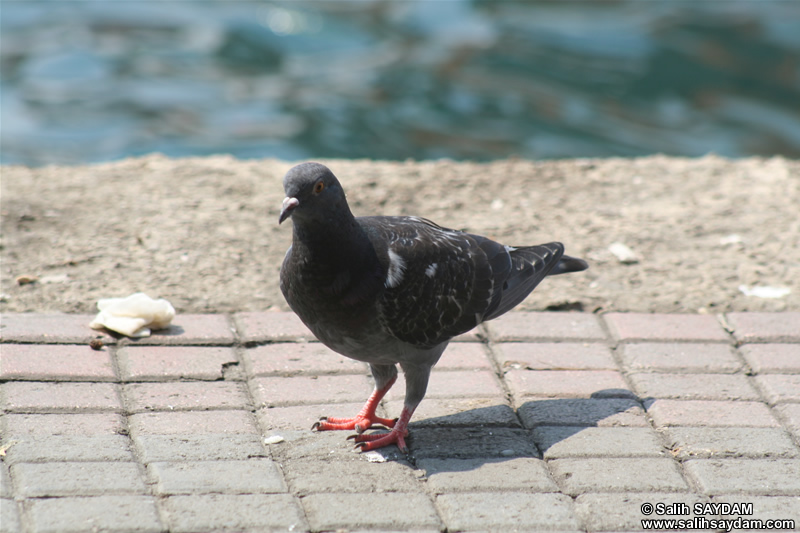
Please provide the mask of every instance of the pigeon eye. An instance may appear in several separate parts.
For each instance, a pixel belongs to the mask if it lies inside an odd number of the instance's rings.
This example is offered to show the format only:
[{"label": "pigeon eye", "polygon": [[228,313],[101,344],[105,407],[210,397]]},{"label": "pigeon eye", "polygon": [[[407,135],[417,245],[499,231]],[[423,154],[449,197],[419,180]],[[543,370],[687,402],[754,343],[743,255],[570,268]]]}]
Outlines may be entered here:
[{"label": "pigeon eye", "polygon": [[323,181],[318,181],[315,185],[313,190],[314,194],[318,194],[322,192],[325,187],[325,185]]}]

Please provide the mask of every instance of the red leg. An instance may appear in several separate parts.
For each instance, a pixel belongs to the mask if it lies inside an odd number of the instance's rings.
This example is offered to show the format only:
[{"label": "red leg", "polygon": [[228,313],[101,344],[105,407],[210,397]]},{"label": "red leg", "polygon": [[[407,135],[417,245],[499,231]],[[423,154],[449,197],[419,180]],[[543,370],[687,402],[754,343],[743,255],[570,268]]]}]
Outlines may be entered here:
[{"label": "red leg", "polygon": [[413,413],[413,409],[404,407],[396,423],[389,433],[360,434],[352,437],[356,442],[356,446],[363,451],[368,451],[383,447],[392,444],[396,444],[402,453],[408,453],[408,449],[405,442],[405,438],[408,434],[407,426]]},{"label": "red leg", "polygon": [[375,412],[380,402],[396,380],[396,375],[382,389],[375,389],[359,413],[354,418],[332,418],[324,417],[312,426],[312,430],[315,429],[322,431],[329,430],[354,430],[361,434],[375,424],[383,425],[388,428],[393,428],[397,419],[389,419],[377,417]]}]

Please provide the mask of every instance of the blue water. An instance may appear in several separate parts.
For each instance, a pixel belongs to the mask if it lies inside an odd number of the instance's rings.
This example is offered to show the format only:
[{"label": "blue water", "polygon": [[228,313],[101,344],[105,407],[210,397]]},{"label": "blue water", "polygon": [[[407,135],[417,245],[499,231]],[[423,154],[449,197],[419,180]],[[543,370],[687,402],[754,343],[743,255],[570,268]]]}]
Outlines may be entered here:
[{"label": "blue water", "polygon": [[547,158],[645,155],[655,153],[696,156],[712,152],[731,157],[780,154],[800,158],[800,1],[655,1],[533,2],[460,0],[317,2],[153,1],[4,1],[0,2],[0,157],[3,163],[44,164],[104,161],[153,152],[176,156],[229,153],[238,157],[419,159],[442,158],[485,160],[508,157]]}]

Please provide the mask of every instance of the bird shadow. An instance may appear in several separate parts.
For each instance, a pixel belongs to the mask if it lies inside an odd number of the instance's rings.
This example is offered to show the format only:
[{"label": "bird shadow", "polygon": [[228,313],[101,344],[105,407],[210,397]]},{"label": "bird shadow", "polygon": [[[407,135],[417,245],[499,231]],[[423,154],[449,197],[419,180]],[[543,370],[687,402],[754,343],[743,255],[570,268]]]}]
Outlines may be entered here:
[{"label": "bird shadow", "polygon": [[596,391],[587,398],[538,399],[526,401],[515,411],[506,405],[495,405],[471,409],[453,414],[417,420],[409,424],[409,455],[404,455],[394,446],[379,451],[386,459],[408,460],[413,464],[436,473],[474,470],[487,463],[495,463],[520,458],[542,459],[550,448],[588,428],[605,426],[612,427],[646,426],[645,411],[652,398],[642,399],[625,389],[604,389]]}]

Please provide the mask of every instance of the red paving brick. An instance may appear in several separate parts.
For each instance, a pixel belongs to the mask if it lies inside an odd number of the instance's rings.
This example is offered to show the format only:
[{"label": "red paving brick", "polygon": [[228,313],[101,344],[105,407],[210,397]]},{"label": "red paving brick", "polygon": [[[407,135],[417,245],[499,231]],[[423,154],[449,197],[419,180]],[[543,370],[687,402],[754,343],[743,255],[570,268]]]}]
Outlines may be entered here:
[{"label": "red paving brick", "polygon": [[738,401],[689,401],[665,399],[645,401],[648,413],[657,427],[674,426],[738,427],[775,427],[779,425],[767,406],[760,402]]},{"label": "red paving brick", "polygon": [[570,370],[544,371],[512,370],[506,373],[506,379],[512,392],[517,399],[533,396],[544,397],[571,398],[632,397],[635,395],[628,388],[620,372],[602,370],[592,371],[576,371]]},{"label": "red paving brick", "polygon": [[125,343],[130,343],[134,345],[232,345],[235,340],[233,329],[224,315],[208,314],[178,314],[173,320],[169,329],[154,331],[151,336],[137,339],[126,339]]},{"label": "red paving brick", "polygon": [[726,318],[730,326],[734,329],[733,334],[736,339],[741,342],[795,342],[800,341],[800,312],[762,313],[753,312],[743,313],[726,313]]},{"label": "red paving brick", "polygon": [[245,382],[234,382],[218,381],[216,382],[177,382],[155,383],[134,383],[123,386],[123,394],[128,410],[132,412],[188,410],[233,409],[250,409],[250,404]]},{"label": "red paving brick", "polygon": [[[463,398],[478,397],[496,397],[501,401],[504,397],[504,393],[493,372],[482,370],[441,370],[435,369],[430,377],[425,398],[450,398],[459,397]],[[398,380],[386,396],[387,400],[402,400],[405,395],[405,379],[401,372]]]},{"label": "red paving brick", "polygon": [[241,410],[219,410],[215,411],[194,411],[158,412],[133,414],[129,418],[130,431],[137,435],[181,435],[226,434],[224,433],[238,434],[255,433],[257,430],[254,417],[249,411]]},{"label": "red paving brick", "polygon": [[771,343],[767,344],[746,344],[741,346],[740,350],[746,360],[754,372],[759,373],[800,373],[800,344],[784,344]]},{"label": "red paving brick", "polygon": [[253,343],[302,340],[311,341],[316,341],[315,337],[294,313],[286,312],[243,312],[235,314],[234,319],[240,339],[246,343]]},{"label": "red paving brick", "polygon": [[246,372],[250,376],[286,376],[304,374],[314,375],[342,373],[365,374],[369,373],[368,366],[364,363],[347,358],[331,350],[320,343],[288,343],[284,342],[259,346],[246,349],[243,354]]},{"label": "red paving brick", "polygon": [[708,341],[731,342],[732,340],[722,327],[717,318],[709,315],[671,314],[619,313],[610,313],[603,316],[609,329],[615,339],[622,341]]},{"label": "red paving brick", "polygon": [[82,410],[105,411],[122,411],[122,406],[118,392],[117,385],[109,383],[68,383],[20,382],[7,382],[2,385],[3,407],[7,412],[72,412]]},{"label": "red paving brick", "polygon": [[0,328],[0,338],[3,342],[38,343],[60,343],[87,344],[92,339],[99,337],[107,344],[116,342],[113,338],[104,332],[91,329],[88,325],[95,315],[15,313],[3,313]]},{"label": "red paving brick", "polygon": [[84,345],[4,344],[2,348],[2,365],[0,365],[0,379],[10,380],[75,381],[112,381],[116,380],[108,347],[98,351]]},{"label": "red paving brick", "polygon": [[190,347],[168,346],[125,346],[119,348],[117,355],[121,376],[124,381],[157,381],[179,379],[212,380],[223,379],[223,365],[239,362],[233,349],[229,347],[210,347],[194,346]]},{"label": "red paving brick", "polygon": [[373,389],[372,381],[366,375],[325,375],[317,377],[296,376],[292,377],[261,377],[250,380],[250,388],[257,408],[273,406],[354,402],[365,401]]},{"label": "red paving brick", "polygon": [[5,414],[0,419],[1,434],[11,437],[25,435],[37,436],[56,435],[72,435],[87,436],[123,434],[127,432],[125,420],[121,414],[107,412],[105,413],[52,414]]},{"label": "red paving brick", "polygon": [[646,343],[626,343],[617,348],[617,352],[622,362],[624,368],[630,371],[643,370],[649,371],[706,372],[730,373],[739,371],[744,365],[732,346],[716,343],[668,343],[648,342]]},{"label": "red paving brick", "polygon": [[511,312],[485,324],[491,338],[494,342],[515,341],[548,340],[571,341],[601,341],[606,339],[606,335],[599,323],[599,319],[595,315],[583,313],[534,312]]},{"label": "red paving brick", "polygon": [[499,365],[503,369],[556,370],[616,370],[617,366],[608,347],[603,344],[593,343],[574,343],[570,342],[550,343],[507,342],[494,345],[494,349]]}]

